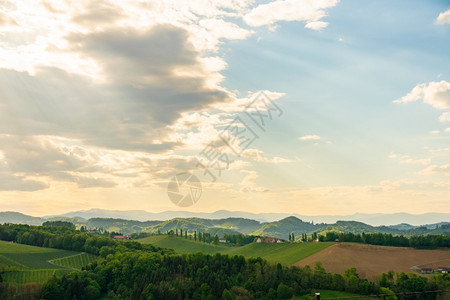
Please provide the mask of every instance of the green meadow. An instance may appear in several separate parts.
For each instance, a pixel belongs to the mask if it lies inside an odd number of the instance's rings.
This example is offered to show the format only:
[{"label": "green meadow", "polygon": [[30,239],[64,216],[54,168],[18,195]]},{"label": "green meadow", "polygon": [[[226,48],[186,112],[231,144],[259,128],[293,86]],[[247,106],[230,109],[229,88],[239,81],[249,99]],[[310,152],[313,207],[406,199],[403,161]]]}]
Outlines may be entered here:
[{"label": "green meadow", "polygon": [[260,257],[272,262],[278,262],[283,264],[290,265],[307,257],[328,247],[334,243],[325,243],[251,243],[247,245],[239,247],[235,247],[221,244],[217,245],[209,244],[173,236],[165,235],[157,235],[137,240],[145,244],[153,244],[162,247],[174,249],[178,254],[202,252],[206,254],[213,254],[218,253],[232,255],[242,255],[246,257]]},{"label": "green meadow", "polygon": [[4,281],[19,284],[23,284],[29,282],[43,282],[53,275],[57,275],[80,269],[84,266],[96,259],[96,256],[89,254],[71,251],[32,246],[2,241],[0,241],[0,264],[15,268],[13,271],[6,271],[1,274]]}]

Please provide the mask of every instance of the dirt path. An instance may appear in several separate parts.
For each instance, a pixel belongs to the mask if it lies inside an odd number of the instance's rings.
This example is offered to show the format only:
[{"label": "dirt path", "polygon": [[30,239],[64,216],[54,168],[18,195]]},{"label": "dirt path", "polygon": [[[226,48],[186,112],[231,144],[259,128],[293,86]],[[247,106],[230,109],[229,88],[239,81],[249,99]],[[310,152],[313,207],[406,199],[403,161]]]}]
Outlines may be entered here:
[{"label": "dirt path", "polygon": [[315,261],[321,261],[323,265],[328,272],[343,274],[346,269],[353,267],[357,268],[357,271],[360,276],[365,278],[374,279],[377,275],[393,270],[397,272],[414,272],[411,268],[415,266],[420,267],[429,267],[450,266],[450,250],[419,250],[401,247],[392,247],[345,243],[338,243],[306,258],[294,264],[300,266],[309,265],[313,268]]}]

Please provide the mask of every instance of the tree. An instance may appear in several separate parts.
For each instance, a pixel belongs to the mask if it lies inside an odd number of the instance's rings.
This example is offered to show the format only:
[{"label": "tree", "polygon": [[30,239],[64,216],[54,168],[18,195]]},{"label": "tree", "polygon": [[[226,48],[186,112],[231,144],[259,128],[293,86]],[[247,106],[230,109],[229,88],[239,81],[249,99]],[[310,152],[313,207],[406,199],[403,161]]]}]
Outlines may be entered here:
[{"label": "tree", "polygon": [[232,300],[233,298],[232,294],[228,289],[224,289],[222,295],[222,300]]},{"label": "tree", "polygon": [[278,286],[277,291],[277,297],[280,299],[284,299],[292,297],[293,293],[293,289],[286,285],[282,283],[281,282]]},{"label": "tree", "polygon": [[57,300],[64,299],[64,292],[63,288],[64,287],[59,284],[59,280],[54,275],[53,277],[43,284],[41,295],[41,299],[50,300],[54,299]]},{"label": "tree", "polygon": [[397,300],[397,297],[393,291],[388,288],[382,287],[380,289],[380,294],[384,295],[383,298],[385,300]]}]

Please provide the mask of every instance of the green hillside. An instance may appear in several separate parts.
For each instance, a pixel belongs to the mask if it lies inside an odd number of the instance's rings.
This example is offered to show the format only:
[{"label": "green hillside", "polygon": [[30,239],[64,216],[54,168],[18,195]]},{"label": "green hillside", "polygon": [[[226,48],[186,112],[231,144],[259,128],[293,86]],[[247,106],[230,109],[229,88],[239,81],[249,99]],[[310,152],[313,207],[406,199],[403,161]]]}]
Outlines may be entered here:
[{"label": "green hillside", "polygon": [[71,271],[67,269],[32,269],[30,270],[14,271],[2,273],[2,277],[5,282],[17,284],[23,284],[32,282],[39,283],[43,283],[55,275],[62,275]]},{"label": "green hillside", "polygon": [[0,262],[6,265],[19,267],[23,269],[56,269],[63,268],[62,266],[58,266],[50,263],[47,261],[79,254],[79,252],[31,246],[3,241],[0,241]]},{"label": "green hillside", "polygon": [[242,255],[246,257],[260,257],[273,262],[279,262],[288,265],[292,264],[300,260],[324,249],[333,244],[329,242],[321,243],[293,243],[295,244],[285,243],[280,244],[274,243],[252,243],[241,247],[237,247],[221,245],[214,245],[185,239],[173,236],[163,235],[157,235],[138,240],[140,242],[146,244],[153,244],[159,246],[173,249],[178,253],[191,253],[202,252],[206,254],[213,254],[218,253],[232,255]]},{"label": "green hillside", "polygon": [[399,234],[405,234],[409,231],[403,231],[385,226],[381,226],[375,227],[361,222],[353,221],[338,221],[334,224],[319,224],[317,230],[318,233],[324,235],[328,232],[334,232],[341,233],[341,232],[358,234],[361,233],[389,233],[394,235]]},{"label": "green hillside", "polygon": [[80,253],[74,255],[56,259],[48,261],[50,262],[50,263],[68,268],[73,269],[79,270],[91,262],[95,261],[97,258],[95,255],[87,253]]},{"label": "green hillside", "polygon": [[13,267],[13,270],[9,270],[1,273],[2,281],[18,284],[23,284],[29,282],[34,282],[43,283],[49,278],[56,274],[60,275],[71,271],[75,269],[79,269],[96,259],[96,256],[89,254],[71,251],[32,246],[2,241],[0,241],[0,268],[4,270],[9,267]]},{"label": "green hillside", "polygon": [[227,251],[230,247],[222,245],[214,245],[177,237],[173,236],[165,235],[156,235],[145,238],[137,240],[138,241],[145,244],[153,244],[161,247],[173,249],[178,253],[182,254],[187,253],[191,253],[202,252],[208,254],[223,253]]},{"label": "green hillside", "polygon": [[44,222],[45,222],[45,219],[39,217],[35,217],[16,212],[6,211],[8,212],[0,212],[0,224],[6,223],[19,224],[40,225]]},{"label": "green hillside", "polygon": [[334,244],[330,242],[325,242],[323,243],[283,243],[279,244],[275,243],[253,243],[240,247],[234,248],[226,252],[228,255],[242,255],[246,257],[260,257],[272,262],[278,262],[283,264],[290,265],[326,248]]},{"label": "green hillside", "polygon": [[261,236],[275,237],[285,239],[287,240],[290,233],[294,233],[296,237],[299,236],[303,233],[308,233],[313,232],[318,228],[311,223],[305,222],[295,217],[288,217],[279,221],[267,223],[263,224],[260,228],[252,233],[252,235]]}]

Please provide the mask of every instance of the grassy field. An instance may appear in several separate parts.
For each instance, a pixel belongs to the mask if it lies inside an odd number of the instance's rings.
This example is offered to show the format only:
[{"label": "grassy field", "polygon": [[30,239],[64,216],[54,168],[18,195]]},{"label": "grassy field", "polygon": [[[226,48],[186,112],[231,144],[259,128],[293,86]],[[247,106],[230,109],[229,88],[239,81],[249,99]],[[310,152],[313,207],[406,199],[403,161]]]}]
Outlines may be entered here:
[{"label": "grassy field", "polygon": [[2,273],[2,277],[5,282],[20,284],[31,282],[43,282],[55,274],[61,274],[69,272],[75,269],[78,269],[97,258],[93,255],[84,253],[48,248],[31,246],[20,244],[0,241],[0,263],[11,267],[15,267],[20,270],[14,271],[10,271]]},{"label": "grassy field", "polygon": [[269,261],[283,263],[281,264],[291,265],[332,245],[334,243],[328,242],[322,243],[295,243],[293,244],[289,243],[275,244],[267,243],[252,243],[241,247],[233,248],[225,253],[231,255],[242,255],[246,257],[261,257]]},{"label": "grassy field", "polygon": [[5,282],[19,284],[23,284],[31,282],[42,283],[46,281],[46,280],[54,275],[61,275],[72,271],[68,269],[34,269],[32,270],[28,270],[8,272],[2,273],[2,277]]},{"label": "grassy field", "polygon": [[261,257],[273,262],[279,262],[288,265],[292,264],[328,247],[334,243],[297,243],[293,244],[287,243],[278,244],[260,243],[253,243],[240,247],[236,247],[221,245],[213,245],[184,239],[177,237],[165,235],[157,235],[138,240],[143,243],[153,244],[159,246],[173,249],[178,253],[191,253],[202,252],[206,254],[212,254],[219,253],[231,255],[242,255],[246,257]]},{"label": "grassy field", "polygon": [[192,253],[201,252],[207,254],[223,253],[230,250],[230,247],[221,245],[217,245],[202,243],[200,242],[173,236],[163,235],[156,235],[152,236],[138,240],[136,240],[140,242],[146,244],[153,244],[162,247],[173,249],[178,253],[183,254],[188,253]]},{"label": "grassy field", "polygon": [[78,270],[85,266],[89,263],[94,261],[97,257],[94,255],[86,253],[80,253],[78,254],[66,257],[56,259],[48,261],[50,262],[50,263],[68,268],[74,269]]},{"label": "grassy field", "polygon": [[70,251],[55,249],[31,246],[20,244],[0,241],[0,257],[1,263],[12,266],[16,266],[25,269],[52,269],[65,268],[61,266],[56,266],[47,261],[79,254],[79,252]]}]

